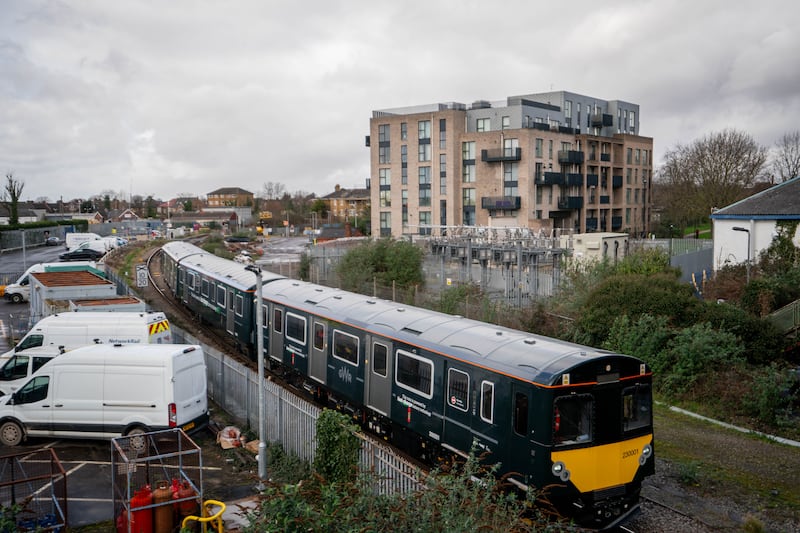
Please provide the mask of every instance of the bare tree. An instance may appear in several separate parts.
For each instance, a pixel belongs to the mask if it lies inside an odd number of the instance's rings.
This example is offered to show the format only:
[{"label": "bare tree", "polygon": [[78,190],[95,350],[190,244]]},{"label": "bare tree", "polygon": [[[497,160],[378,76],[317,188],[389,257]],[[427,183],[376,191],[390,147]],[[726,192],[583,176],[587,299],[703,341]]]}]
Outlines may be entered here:
[{"label": "bare tree", "polygon": [[6,181],[2,193],[2,200],[8,209],[9,213],[9,224],[14,225],[19,223],[18,206],[25,184],[13,176],[13,173],[9,172],[6,175]]},{"label": "bare tree", "polygon": [[268,200],[277,199],[281,199],[284,195],[286,191],[285,185],[281,183],[277,182],[270,182],[272,181],[264,183],[263,188],[263,197]]},{"label": "bare tree", "polygon": [[781,139],[776,142],[775,147],[775,154],[772,163],[772,168],[775,174],[779,177],[781,182],[800,176],[800,130],[794,130],[796,131],[784,134]]},{"label": "bare tree", "polygon": [[713,208],[726,206],[744,197],[746,192],[763,172],[767,157],[767,149],[757,144],[750,135],[731,129],[713,133],[686,146],[679,145],[665,153],[665,164],[659,169],[658,176],[663,185],[669,186],[670,198],[664,201],[664,210],[676,214],[674,220],[699,221],[708,216]]}]

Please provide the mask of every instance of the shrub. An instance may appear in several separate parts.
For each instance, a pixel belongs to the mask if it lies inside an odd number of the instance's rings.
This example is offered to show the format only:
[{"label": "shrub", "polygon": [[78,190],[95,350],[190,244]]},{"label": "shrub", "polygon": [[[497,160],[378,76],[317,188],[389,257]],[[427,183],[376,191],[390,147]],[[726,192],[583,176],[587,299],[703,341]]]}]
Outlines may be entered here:
[{"label": "shrub", "polygon": [[316,436],[317,440],[317,449],[313,465],[316,471],[325,481],[332,483],[353,481],[357,475],[358,454],[360,447],[360,441],[356,434],[359,428],[351,423],[347,416],[336,411],[325,409],[321,414],[317,422]]}]

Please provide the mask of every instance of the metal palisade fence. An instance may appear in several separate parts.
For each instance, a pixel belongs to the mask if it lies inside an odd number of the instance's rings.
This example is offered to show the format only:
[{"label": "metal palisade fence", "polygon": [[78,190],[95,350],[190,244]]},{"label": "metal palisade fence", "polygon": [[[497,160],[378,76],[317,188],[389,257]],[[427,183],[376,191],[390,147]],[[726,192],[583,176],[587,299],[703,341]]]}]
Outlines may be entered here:
[{"label": "metal palisade fence", "polygon": [[[313,462],[316,450],[316,423],[322,408],[296,395],[268,379],[265,383],[265,396],[266,440],[280,443],[287,453],[291,453],[308,462]],[[259,425],[258,392],[258,373],[230,356],[207,346],[203,346],[206,359],[209,398],[240,423],[256,429]],[[384,443],[367,435],[359,434],[361,441],[360,463],[363,470],[373,473],[375,492],[381,494],[406,493],[422,488],[418,467],[396,454]],[[202,344],[197,338],[173,325],[174,342],[194,344]]]}]

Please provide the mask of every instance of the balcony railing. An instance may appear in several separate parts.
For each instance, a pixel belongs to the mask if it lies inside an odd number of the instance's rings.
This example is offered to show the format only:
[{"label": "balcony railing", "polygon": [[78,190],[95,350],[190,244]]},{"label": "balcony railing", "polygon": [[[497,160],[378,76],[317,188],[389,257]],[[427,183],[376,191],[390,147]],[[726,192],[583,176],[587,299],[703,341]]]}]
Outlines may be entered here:
[{"label": "balcony railing", "polygon": [[544,174],[536,177],[535,181],[537,185],[563,185],[565,181],[564,177],[561,173],[557,172],[544,172]]},{"label": "balcony railing", "polygon": [[574,164],[581,165],[584,161],[584,156],[583,152],[574,150],[559,150],[558,153],[558,162],[562,164]]},{"label": "balcony railing", "polygon": [[613,116],[609,114],[601,113],[593,113],[591,117],[591,123],[593,127],[605,127],[613,125]]},{"label": "balcony railing", "polygon": [[568,186],[574,186],[578,187],[583,186],[583,175],[579,173],[568,173],[566,176],[566,181]]},{"label": "balcony railing", "polygon": [[610,162],[611,160],[611,155],[608,153],[602,153],[600,157],[600,160],[606,162]]},{"label": "balcony railing", "polygon": [[558,200],[558,209],[566,209],[570,210],[575,209],[581,209],[583,206],[583,197],[579,196],[568,196],[566,197],[560,197]]},{"label": "balcony railing", "polygon": [[599,204],[610,204],[610,196],[604,196],[602,194],[599,198],[600,200]]},{"label": "balcony railing", "polygon": [[481,206],[483,209],[494,210],[519,210],[521,207],[521,196],[504,196],[500,197],[481,197]]},{"label": "balcony railing", "polygon": [[623,176],[621,175],[615,175],[613,176],[612,177],[612,188],[621,188],[623,185]]},{"label": "balcony railing", "polygon": [[481,150],[481,160],[484,162],[493,162],[516,161],[521,160],[521,148],[503,148],[501,149],[485,149]]},{"label": "balcony railing", "polygon": [[587,187],[595,186],[596,187],[598,185],[599,181],[599,176],[596,174],[588,174],[586,177],[586,183]]}]

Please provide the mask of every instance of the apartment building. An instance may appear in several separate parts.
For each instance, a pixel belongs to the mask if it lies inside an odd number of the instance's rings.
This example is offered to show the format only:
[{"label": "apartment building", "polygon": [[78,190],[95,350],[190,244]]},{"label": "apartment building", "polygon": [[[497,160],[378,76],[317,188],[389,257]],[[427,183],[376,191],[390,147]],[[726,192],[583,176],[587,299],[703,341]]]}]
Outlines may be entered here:
[{"label": "apartment building", "polygon": [[405,235],[441,235],[449,228],[468,226],[585,232],[612,232],[647,233],[649,226],[653,139],[639,135],[639,105],[617,100],[610,101],[562,91],[508,97],[504,102],[475,101],[470,105],[454,102],[373,111],[367,145],[370,149],[370,195],[373,234],[397,237]]}]

